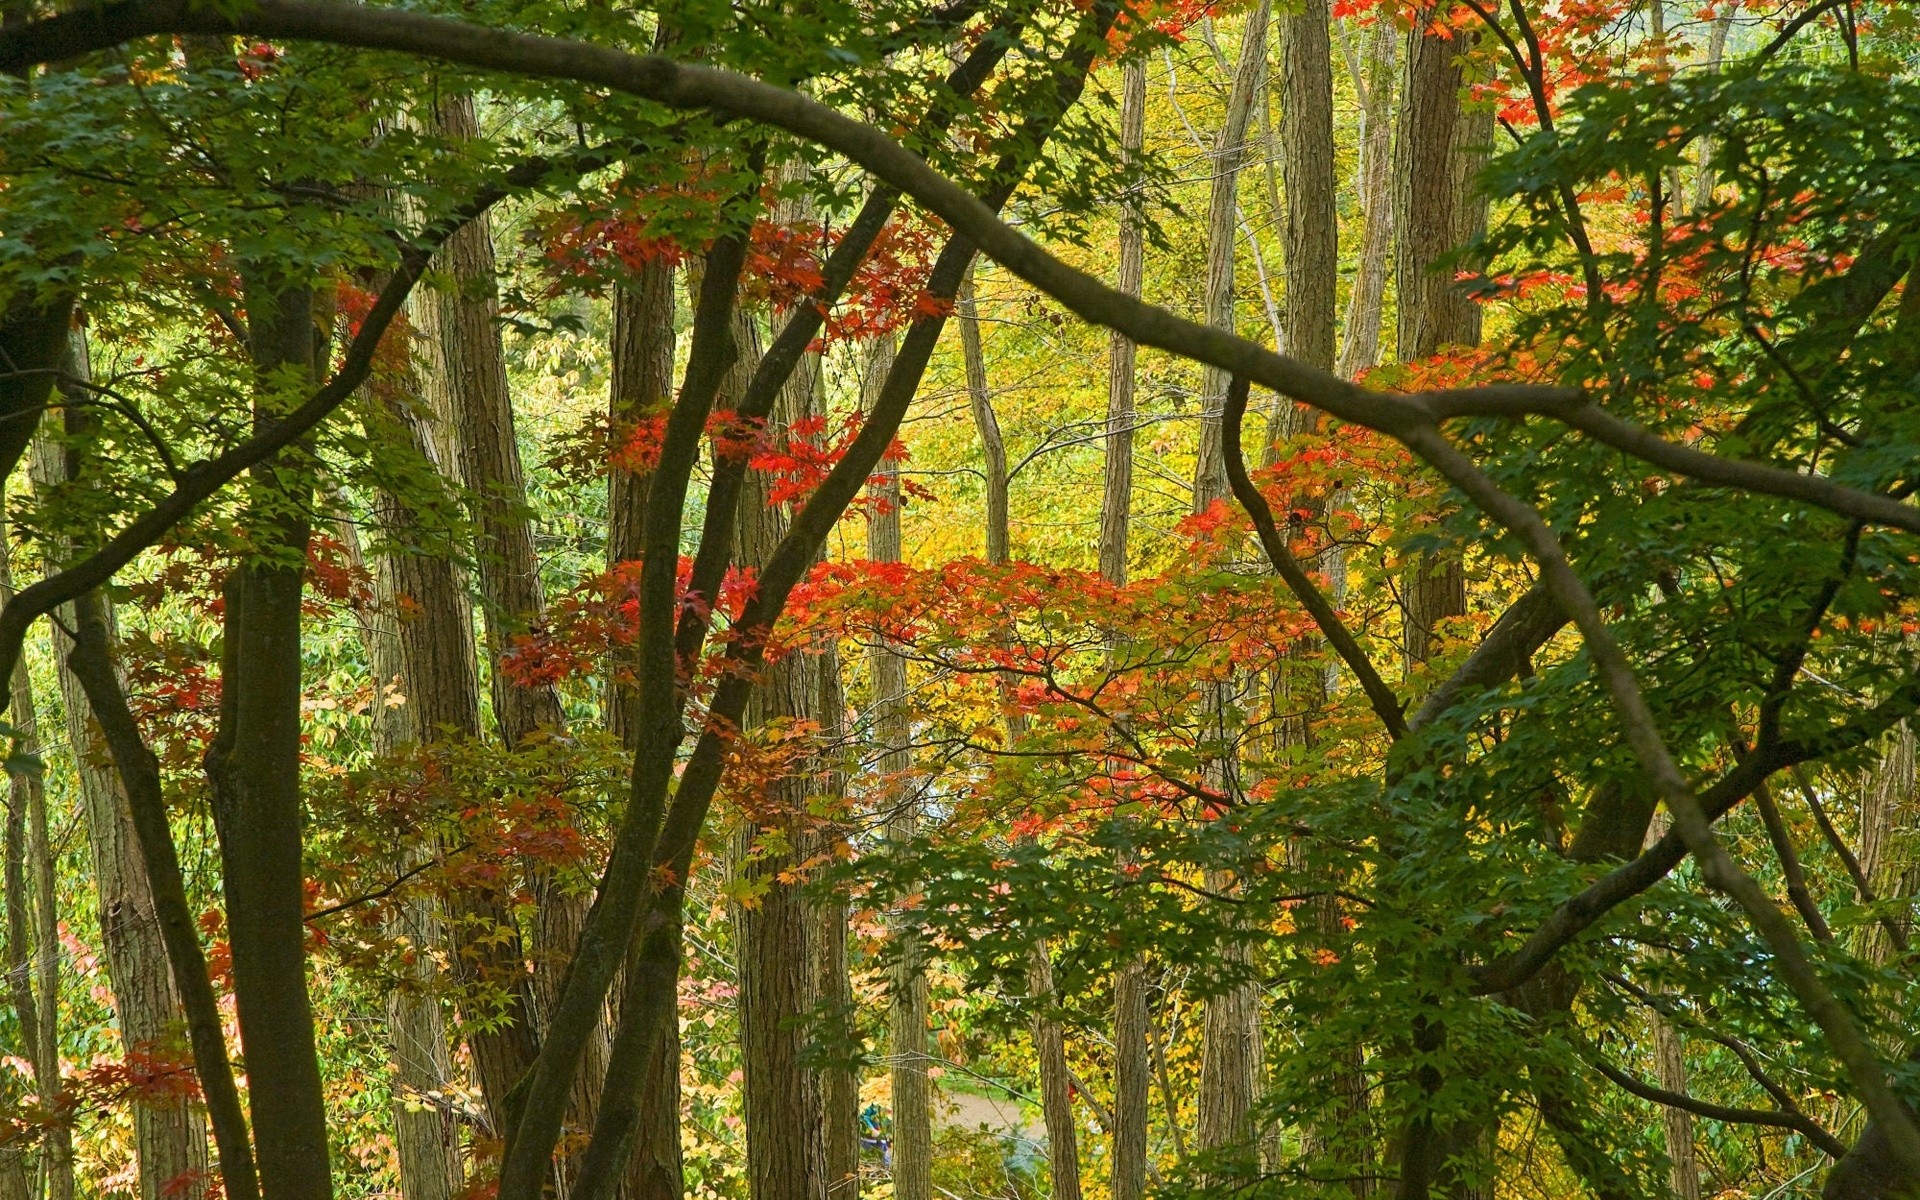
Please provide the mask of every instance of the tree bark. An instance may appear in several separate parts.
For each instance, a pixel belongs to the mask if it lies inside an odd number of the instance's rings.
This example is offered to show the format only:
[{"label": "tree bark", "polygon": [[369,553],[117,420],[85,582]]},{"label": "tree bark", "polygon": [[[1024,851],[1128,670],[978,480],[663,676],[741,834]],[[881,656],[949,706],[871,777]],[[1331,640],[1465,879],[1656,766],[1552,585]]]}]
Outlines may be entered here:
[{"label": "tree bark", "polygon": [[[670,403],[674,357],[674,270],[657,262],[643,267],[635,279],[615,291],[609,416],[617,439],[644,417],[662,415]],[[651,1054],[652,1065],[642,1120],[636,1134],[622,1190],[624,1200],[679,1200],[684,1193],[680,1119],[680,1050],[678,1014],[664,1023]],[[636,561],[642,556],[648,476],[614,466],[609,473],[607,566]],[[638,665],[625,653],[612,666],[607,708],[608,728],[631,754],[639,750],[640,733],[632,675]]]},{"label": "tree bark", "polygon": [[[806,780],[791,770],[771,781],[749,804],[749,816],[735,841],[736,869],[757,895],[752,903],[733,906],[739,964],[744,1103],[749,1184],[753,1200],[824,1200],[827,1190],[825,1129],[819,1074],[806,1063],[807,1019],[813,1008],[812,923],[797,872],[808,837]],[[763,667],[744,724],[750,730],[810,717],[817,684],[807,655],[788,655]],[[786,512],[771,500],[764,475],[750,472],[737,515],[738,563],[756,570],[765,566],[788,530]],[[758,330],[750,316],[736,317],[735,343],[740,352],[718,404],[735,408],[760,358]],[[811,385],[811,372],[802,368],[784,392],[768,426],[777,439],[803,409],[798,390]]]},{"label": "tree bark", "polygon": [[[1700,1200],[1701,1186],[1698,1162],[1693,1140],[1692,1115],[1684,1109],[1669,1106],[1662,1109],[1666,1149],[1670,1167],[1670,1183],[1675,1200]],[[1688,1092],[1688,1075],[1680,1035],[1661,1014],[1653,1011],[1650,1015],[1654,1045],[1657,1078],[1662,1089],[1682,1096]]]},{"label": "tree bark", "polygon": [[[453,431],[460,480],[471,496],[477,570],[495,730],[505,746],[513,750],[538,733],[564,734],[565,720],[557,692],[550,684],[523,684],[499,668],[516,635],[544,624],[545,604],[499,327],[495,259],[489,219],[483,214],[447,239],[436,260],[455,286],[425,295],[420,310],[433,352],[428,392]],[[508,1013],[509,1027],[474,1038],[476,1060],[487,1042],[488,1103],[501,1129],[505,1090],[518,1082],[533,1059],[546,1013],[552,1008],[585,918],[586,896],[560,885],[550,870],[535,869],[530,986],[522,983],[522,954],[511,912],[496,898],[480,897],[475,931],[500,939],[487,952],[490,965],[505,970],[523,1015]],[[607,1039],[604,1027],[592,1037],[569,1104],[568,1117],[579,1128],[591,1125],[597,1091],[606,1068]],[[443,93],[434,107],[438,132],[457,141],[480,136],[471,93]],[[564,1154],[555,1166],[563,1196],[576,1165]]]},{"label": "tree bark", "polygon": [[1282,169],[1286,198],[1286,281],[1283,318],[1287,354],[1327,371],[1334,367],[1338,240],[1333,125],[1333,82],[1330,31],[1330,0],[1306,0],[1303,10],[1282,18],[1284,112]]},{"label": "tree bark", "polygon": [[[1238,176],[1245,159],[1248,126],[1255,96],[1266,73],[1266,49],[1271,0],[1257,0],[1243,27],[1242,41],[1228,96],[1225,115],[1211,153],[1212,177],[1206,231],[1206,269],[1204,319],[1209,326],[1230,329],[1234,327]],[[1210,365],[1203,370],[1201,427],[1194,479],[1193,511],[1202,512],[1227,493],[1220,424],[1230,378],[1224,371]]]},{"label": "tree bark", "polygon": [[1394,235],[1393,173],[1393,107],[1397,34],[1391,21],[1377,21],[1368,42],[1366,69],[1355,74],[1356,91],[1362,95],[1361,152],[1357,184],[1363,216],[1358,259],[1345,320],[1345,337],[1337,372],[1349,380],[1378,364],[1380,357],[1380,335]]}]

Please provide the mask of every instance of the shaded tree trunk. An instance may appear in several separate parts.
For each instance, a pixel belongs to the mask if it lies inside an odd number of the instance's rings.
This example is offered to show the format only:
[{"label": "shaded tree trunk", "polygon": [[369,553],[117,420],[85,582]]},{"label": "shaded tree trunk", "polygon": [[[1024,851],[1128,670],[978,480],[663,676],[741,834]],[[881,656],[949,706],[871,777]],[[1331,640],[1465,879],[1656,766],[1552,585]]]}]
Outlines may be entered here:
[{"label": "shaded tree trunk", "polygon": [[[664,264],[648,264],[630,283],[615,290],[610,418],[617,437],[641,418],[663,412],[670,403],[674,360],[674,271]],[[642,1119],[635,1137],[622,1190],[625,1200],[679,1200],[684,1191],[680,1122],[680,1041],[677,1015],[664,1023],[650,1057],[652,1065]],[[637,561],[642,555],[647,476],[615,467],[609,472],[607,565]],[[607,705],[608,726],[630,754],[638,751],[640,739],[631,655],[614,663]]]},{"label": "shaded tree trunk", "polygon": [[[1667,1106],[1662,1109],[1665,1143],[1670,1166],[1670,1184],[1675,1200],[1701,1200],[1701,1183],[1698,1162],[1693,1139],[1692,1115],[1684,1109]],[[1688,1094],[1688,1075],[1680,1035],[1661,1014],[1652,1011],[1649,1015],[1653,1036],[1657,1079],[1662,1089],[1681,1095]]]},{"label": "shaded tree trunk", "polygon": [[[226,584],[220,718],[204,761],[221,858],[234,992],[246,1067],[255,1159],[265,1200],[331,1200],[326,1115],[306,973],[301,768],[301,614],[312,489],[311,471],[297,448],[256,469],[250,480],[251,554],[233,569]],[[317,355],[314,295],[305,286],[253,276],[245,284],[253,364],[262,383],[255,421],[264,426],[276,421],[276,385],[290,378],[310,379]]]},{"label": "shaded tree trunk", "polygon": [[[739,975],[739,1011],[743,1056],[743,1093],[749,1183],[754,1200],[824,1200],[827,1191],[826,1146],[820,1076],[808,1064],[806,1019],[813,1007],[813,958],[808,939],[814,927],[797,873],[801,850],[809,840],[806,781],[800,772],[787,771],[747,802],[750,813],[735,842],[736,869],[755,893],[755,903],[734,906]],[[764,667],[747,709],[746,729],[809,717],[817,689],[813,663],[804,655],[789,655]],[[750,472],[737,515],[739,564],[756,569],[765,565],[788,530],[786,513],[770,500],[765,476]],[[750,316],[736,316],[735,341],[739,354],[717,404],[734,408],[760,359],[759,331]],[[811,388],[812,372],[802,367],[784,390],[768,425],[777,439],[806,406],[799,392]]]}]

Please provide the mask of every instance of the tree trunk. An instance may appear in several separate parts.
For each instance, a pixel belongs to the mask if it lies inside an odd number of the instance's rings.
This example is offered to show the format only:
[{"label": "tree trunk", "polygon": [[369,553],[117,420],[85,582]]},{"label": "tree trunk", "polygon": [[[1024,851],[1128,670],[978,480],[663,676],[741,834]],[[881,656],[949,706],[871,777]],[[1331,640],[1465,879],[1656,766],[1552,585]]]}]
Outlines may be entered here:
[{"label": "tree trunk", "polygon": [[[1675,1200],[1700,1200],[1701,1188],[1699,1168],[1693,1140],[1692,1117],[1688,1111],[1674,1107],[1663,1107],[1665,1143],[1670,1165],[1670,1183]],[[1650,1016],[1654,1043],[1657,1078],[1661,1089],[1682,1095],[1688,1092],[1688,1076],[1680,1035],[1662,1015],[1654,1011]]]},{"label": "tree trunk", "polygon": [[[1234,265],[1237,246],[1237,188],[1239,172],[1245,158],[1248,127],[1255,95],[1266,74],[1266,46],[1271,0],[1258,0],[1246,20],[1222,126],[1218,132],[1211,154],[1212,177],[1206,233],[1205,323],[1211,326],[1231,330],[1234,325]],[[1220,418],[1230,380],[1226,372],[1210,365],[1203,370],[1201,428],[1194,480],[1193,511],[1202,512],[1227,493]]]},{"label": "tree trunk", "polygon": [[[733,916],[737,944],[748,1177],[752,1200],[824,1200],[827,1190],[825,1130],[819,1074],[806,1063],[807,1019],[813,1008],[813,957],[808,943],[812,924],[800,881],[794,877],[809,836],[806,781],[799,772],[788,771],[747,802],[749,814],[735,841],[736,869],[757,896],[751,904],[735,904]],[[748,730],[810,717],[817,686],[810,658],[796,653],[763,667],[743,725]],[[766,477],[750,471],[737,514],[737,561],[744,567],[763,568],[788,530],[787,514],[769,496]],[[735,341],[739,354],[717,404],[723,408],[735,408],[761,356],[758,330],[751,316],[736,316]],[[784,390],[768,425],[778,439],[807,403],[796,393],[812,384],[811,372],[803,366]]]},{"label": "tree trunk", "polygon": [[[449,237],[435,260],[454,282],[452,290],[427,293],[420,307],[434,354],[428,392],[453,429],[460,481],[470,492],[490,694],[496,731],[505,747],[516,748],[535,733],[564,734],[565,718],[555,688],[545,684],[523,685],[498,668],[515,635],[544,623],[545,599],[539,571],[499,327],[495,259],[489,220],[483,215]],[[578,938],[588,900],[581,892],[559,886],[549,870],[532,871],[535,897],[531,988],[517,1003],[533,1020],[510,1015],[511,1027],[474,1039],[476,1058],[481,1058],[481,1041],[492,1043],[483,1073],[495,1080],[487,1095],[498,1128],[505,1091],[531,1066],[545,1012],[551,1008]],[[571,1122],[582,1129],[590,1126],[598,1088],[606,1066],[607,1040],[604,1028],[592,1038],[567,1111]],[[434,114],[439,133],[461,141],[479,137],[472,94],[450,92],[439,97]],[[518,936],[511,934],[487,953],[520,977]],[[496,899],[479,902],[497,910],[478,915],[498,933],[515,929],[511,914]],[[576,1165],[564,1154],[556,1163],[562,1194]]]},{"label": "tree trunk", "polygon": [[[61,960],[54,852],[49,838],[46,789],[39,774],[9,772],[9,802],[6,835],[5,887],[9,979],[26,1052],[41,1103],[52,1105],[63,1089],[59,1049],[60,991],[59,965]],[[39,754],[38,713],[25,655],[16,662],[11,683],[11,709],[7,717],[15,728],[15,747],[24,754]],[[74,1189],[72,1129],[63,1122],[49,1127],[42,1162],[49,1200],[72,1200]],[[0,517],[0,602],[10,600],[15,590],[11,567],[11,548],[4,519]]]},{"label": "tree trunk", "polygon": [[1345,320],[1345,337],[1337,372],[1344,378],[1352,378],[1378,364],[1380,356],[1380,336],[1394,231],[1393,175],[1393,106],[1397,33],[1391,21],[1378,20],[1369,39],[1365,71],[1353,73],[1357,92],[1362,96],[1361,153],[1357,184],[1363,216],[1358,259]]},{"label": "tree trunk", "polygon": [[[234,568],[227,581],[220,718],[205,764],[220,850],[236,1004],[248,1078],[255,1156],[265,1200],[329,1200],[332,1195],[325,1108],[306,973],[301,770],[301,607],[309,532],[303,514],[311,495],[311,471],[295,449],[271,460],[252,474],[252,555]],[[254,366],[264,384],[256,421],[270,425],[278,398],[265,388],[289,368],[309,378],[316,358],[314,296],[304,287],[252,278],[245,287]]]},{"label": "tree trunk", "polygon": [[1334,363],[1338,243],[1333,126],[1333,91],[1329,0],[1306,0],[1304,10],[1282,18],[1284,110],[1282,170],[1286,193],[1285,292],[1283,323],[1287,353],[1313,366],[1332,371]]},{"label": "tree trunk", "polygon": [[[78,625],[74,604],[62,605],[51,628],[69,747],[75,765],[98,906],[98,917],[114,1009],[123,1047],[130,1053],[165,1054],[184,1016],[159,923],[159,917],[126,793],[99,734],[89,700],[68,660],[74,645],[66,633]],[[199,1107],[182,1098],[138,1100],[132,1107],[141,1200],[161,1200],[177,1188],[206,1177],[209,1167],[206,1118]],[[33,487],[45,497],[67,481],[67,452],[61,444],[58,418],[47,418],[36,439],[31,464]],[[90,380],[90,355],[84,331],[73,332],[64,374],[76,380]],[[58,541],[49,548],[51,568],[67,562],[73,548]],[[64,401],[92,401],[77,388],[61,388]],[[117,638],[111,607],[101,603],[108,634]]]},{"label": "tree trunk", "polygon": [[[1031,1022],[1047,1138],[1051,1200],[1079,1200],[1081,1189],[1077,1131],[1072,1110],[1072,1087],[1061,1026],[1049,1011],[1055,1003],[1050,952],[1042,940],[1031,947],[1028,980],[1029,1001],[1034,1007]],[[970,408],[986,464],[986,509],[985,538],[988,563],[1004,566],[1010,559],[1010,501],[1007,451],[988,387],[981,334],[974,296],[974,271],[970,264],[961,286],[957,306]],[[1024,734],[1024,718],[1009,706],[1006,724],[1010,747]]]},{"label": "tree trunk", "polygon": [[[895,1200],[933,1200],[932,1175],[931,1082],[929,1077],[927,984],[917,926],[911,914],[896,914],[890,922],[896,960],[891,979],[889,1017],[892,1094],[892,1175]],[[907,676],[905,660],[885,646],[875,646],[870,661],[874,737],[883,749],[878,768],[882,777],[900,782],[903,790],[888,798],[893,807],[885,827],[887,839],[897,847],[911,842],[919,833],[919,804],[903,778],[912,765],[906,700]],[[901,562],[900,491],[896,464],[882,461],[873,490],[876,506],[868,522],[868,558],[877,563]],[[875,342],[868,364],[863,400],[870,409],[895,359],[891,336]]]},{"label": "tree trunk", "polygon": [[[617,438],[645,416],[663,413],[670,403],[674,357],[674,271],[664,264],[650,264],[630,283],[615,290],[610,419]],[[623,1186],[624,1200],[680,1200],[684,1193],[680,1121],[680,1041],[677,1015],[663,1024],[658,1041],[651,1053],[652,1073],[647,1085],[645,1111],[635,1137]],[[607,566],[636,561],[642,556],[647,476],[613,467],[609,474]],[[618,736],[629,753],[637,752],[640,741],[630,657],[614,663],[607,705],[608,730]]]},{"label": "tree trunk", "polygon": [[[1110,1189],[1114,1200],[1141,1200],[1145,1196],[1150,1074],[1148,1039],[1149,1014],[1145,960],[1137,955],[1121,966],[1114,979],[1113,1037],[1115,1048]],[[1136,378],[1136,345],[1117,332],[1110,337],[1110,362],[1098,565],[1103,580],[1123,586],[1128,580]],[[1144,247],[1142,214],[1129,202],[1120,215],[1116,289],[1138,299],[1142,290]],[[1123,68],[1121,122],[1123,151],[1130,157],[1139,153],[1144,141],[1146,76],[1144,63],[1134,59]]]},{"label": "tree trunk", "polygon": [[[372,716],[375,751],[389,753],[409,744],[469,740],[479,735],[479,713],[469,606],[451,554],[436,551],[406,498],[382,491],[374,497],[374,520],[386,549],[373,566],[376,602],[356,613],[379,696]],[[410,949],[401,984],[387,994],[388,1036],[395,1067],[394,1135],[404,1200],[448,1200],[462,1188],[464,1176],[458,1124],[444,1097],[453,1076],[449,1037],[430,949],[447,942],[447,922],[430,898],[404,900],[389,925],[389,934]],[[382,417],[395,427],[390,431],[444,479],[432,430],[423,426],[411,404],[388,404]],[[419,866],[431,851],[421,846],[393,863],[398,872]],[[342,536],[352,555],[360,553],[356,529],[343,521]],[[385,703],[387,689],[403,703]]]}]

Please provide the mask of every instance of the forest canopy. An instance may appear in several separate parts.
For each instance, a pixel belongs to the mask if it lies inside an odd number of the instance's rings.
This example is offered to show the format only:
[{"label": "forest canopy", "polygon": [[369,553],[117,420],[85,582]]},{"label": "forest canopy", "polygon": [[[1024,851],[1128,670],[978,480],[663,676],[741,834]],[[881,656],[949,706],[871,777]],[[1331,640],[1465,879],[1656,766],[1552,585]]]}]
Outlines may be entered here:
[{"label": "forest canopy", "polygon": [[1385,1200],[1896,1199],[1920,1194],[1920,780],[1920,74],[1920,11],[1886,0],[662,0],[624,7],[599,0],[4,0],[0,20],[0,719],[7,787],[0,854],[0,1200],[333,1200]]}]

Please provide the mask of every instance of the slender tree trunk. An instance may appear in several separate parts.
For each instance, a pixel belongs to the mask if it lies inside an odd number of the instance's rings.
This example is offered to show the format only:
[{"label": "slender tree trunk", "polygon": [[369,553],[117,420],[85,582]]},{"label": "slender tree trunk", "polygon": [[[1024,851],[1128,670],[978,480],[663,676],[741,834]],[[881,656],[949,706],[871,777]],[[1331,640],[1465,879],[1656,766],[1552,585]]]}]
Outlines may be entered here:
[{"label": "slender tree trunk", "polygon": [[[1121,966],[1114,978],[1113,1036],[1115,1048],[1110,1189],[1114,1200],[1143,1200],[1146,1182],[1150,1073],[1148,1053],[1149,1017],[1145,958],[1136,955]],[[1116,332],[1110,336],[1110,358],[1098,567],[1104,581],[1123,586],[1128,580],[1136,379],[1136,345]],[[1143,218],[1136,203],[1128,202],[1120,215],[1116,288],[1137,299],[1141,294],[1144,262]],[[1135,59],[1123,68],[1121,120],[1122,148],[1130,157],[1140,152],[1144,139],[1146,80],[1145,64]]]},{"label": "slender tree trunk", "polygon": [[[1717,185],[1717,172],[1714,161],[1718,149],[1711,137],[1698,140],[1698,164],[1695,175],[1691,211],[1700,212],[1711,206]],[[1723,64],[1727,40],[1740,6],[1739,0],[1728,0],[1720,7],[1710,31],[1702,69],[1709,75],[1717,75]]]},{"label": "slender tree trunk", "polygon": [[[845,899],[836,894],[816,898],[813,905],[815,997],[827,1020],[823,1038],[828,1061],[820,1073],[825,1135],[825,1161],[829,1200],[857,1200],[860,1192],[859,1073],[853,1064],[855,1000],[851,987],[848,941],[849,910]],[[817,676],[818,696],[816,704],[824,745],[836,749],[845,738],[845,706],[838,649],[832,638],[824,638]],[[837,801],[847,793],[844,771],[829,770],[820,783],[826,795]],[[836,853],[846,837],[845,830],[830,830],[816,848],[823,853]]]},{"label": "slender tree trunk", "polygon": [[[1051,1200],[1079,1200],[1081,1188],[1077,1130],[1072,1110],[1072,1082],[1066,1057],[1063,1030],[1050,1011],[1055,1002],[1051,956],[1044,940],[1031,947],[1028,978],[1029,1001],[1034,1005],[1031,1026],[1037,1063],[1044,1125],[1047,1131]],[[986,543],[988,563],[1002,565],[1010,561],[1010,502],[1007,448],[992,402],[974,293],[974,271],[970,265],[956,300],[970,408],[986,464]],[[1025,729],[1024,717],[1009,707],[1006,723],[1009,745],[1017,743]]]},{"label": "slender tree trunk", "polygon": [[[916,921],[912,914],[897,914],[890,927],[897,957],[891,982],[889,1021],[893,1107],[892,1172],[895,1200],[933,1200],[932,1175],[931,1082],[929,1076],[927,983]],[[905,660],[885,646],[876,646],[870,659],[875,739],[884,748],[879,765],[881,775],[902,782],[904,790],[890,798],[894,807],[886,823],[886,837],[897,846],[911,842],[919,832],[919,798],[905,790],[904,775],[911,766],[906,698],[907,676]],[[877,503],[868,523],[868,558],[876,563],[901,562],[898,467],[883,461],[873,491]],[[890,336],[876,342],[868,362],[864,401],[870,408],[894,361],[894,347]]]},{"label": "slender tree trunk", "polygon": [[[59,1049],[60,1007],[60,945],[54,853],[49,837],[46,789],[38,774],[10,772],[5,877],[9,971],[15,1005],[40,1101],[52,1104],[63,1089]],[[49,1200],[72,1200],[74,1189],[72,1128],[62,1122],[49,1128],[42,1162]],[[15,746],[26,755],[39,753],[38,713],[27,663],[23,655],[12,672],[10,722],[15,726]],[[11,548],[5,521],[0,517],[0,602],[11,598],[15,587],[11,567]]]},{"label": "slender tree trunk", "polygon": [[[265,1200],[331,1200],[326,1115],[306,973],[301,768],[301,607],[309,532],[304,515],[311,498],[310,469],[294,450],[256,470],[252,478],[252,555],[234,568],[227,582],[220,721],[205,761],[220,848],[235,996],[248,1079],[255,1156]],[[246,285],[253,363],[263,383],[258,423],[275,421],[273,385],[293,372],[309,378],[317,355],[314,294],[304,287],[254,277]]]},{"label": "slender tree trunk", "polygon": [[[1252,106],[1266,71],[1266,49],[1271,0],[1258,0],[1245,21],[1239,55],[1230,87],[1224,118],[1211,154],[1212,177],[1206,232],[1205,322],[1215,328],[1234,328],[1237,191],[1239,173],[1244,161]],[[1209,365],[1203,370],[1201,431],[1194,480],[1194,509],[1199,513],[1227,494],[1220,420],[1230,379],[1226,372]]]},{"label": "slender tree trunk", "polygon": [[[610,419],[617,434],[631,429],[638,420],[663,413],[670,403],[674,357],[674,270],[663,264],[649,264],[630,283],[615,290]],[[684,1193],[680,1121],[680,1040],[677,1014],[662,1025],[658,1041],[651,1053],[652,1071],[646,1089],[646,1099],[623,1186],[624,1200],[679,1200]],[[608,479],[608,567],[638,560],[642,555],[647,476],[614,467]],[[640,738],[631,656],[614,663],[607,707],[609,728],[631,754],[638,751]]]},{"label": "slender tree trunk", "polygon": [[1333,370],[1338,259],[1338,231],[1333,131],[1333,87],[1329,0],[1307,0],[1303,9],[1282,18],[1284,113],[1282,170],[1286,193],[1286,285],[1283,319],[1287,354],[1325,370]]},{"label": "slender tree trunk", "polygon": [[1393,173],[1393,106],[1397,33],[1391,21],[1378,20],[1368,40],[1366,68],[1353,74],[1357,92],[1362,96],[1361,153],[1357,184],[1363,217],[1358,259],[1345,320],[1345,337],[1337,372],[1350,379],[1378,364],[1380,356],[1380,335],[1394,234]]}]

